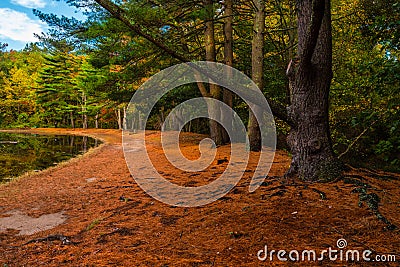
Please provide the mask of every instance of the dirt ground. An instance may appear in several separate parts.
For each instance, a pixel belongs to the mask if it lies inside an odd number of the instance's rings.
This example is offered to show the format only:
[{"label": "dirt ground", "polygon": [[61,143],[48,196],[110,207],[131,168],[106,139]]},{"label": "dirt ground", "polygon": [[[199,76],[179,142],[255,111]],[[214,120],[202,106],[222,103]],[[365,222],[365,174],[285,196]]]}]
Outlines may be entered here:
[{"label": "dirt ground", "polygon": [[[63,133],[86,134],[102,139],[105,143],[101,146],[80,157],[38,173],[26,175],[8,184],[0,186],[0,217],[5,218],[13,214],[37,219],[47,215],[62,214],[64,221],[50,229],[24,234],[12,227],[0,232],[0,266],[194,266],[400,266],[400,230],[392,225],[400,226],[400,175],[362,169],[348,169],[345,179],[323,184],[310,184],[288,181],[282,178],[291,160],[284,151],[277,151],[272,168],[263,185],[253,193],[248,193],[248,184],[257,161],[257,153],[253,153],[244,176],[237,186],[226,196],[209,205],[193,208],[172,207],[155,200],[144,192],[134,181],[125,162],[121,144],[121,132],[116,130],[85,130],[37,129],[36,133]],[[213,165],[200,175],[192,176],[170,167],[167,163],[159,143],[159,133],[153,132],[147,135],[149,143],[148,150],[153,163],[160,168],[159,172],[178,184],[202,185],[209,182],[222,173],[228,163],[219,160],[228,156],[228,147],[220,147]],[[365,251],[372,250],[370,257],[394,255],[398,262],[384,263],[360,261],[331,260],[327,257],[320,261],[301,261],[301,253],[305,250],[314,250],[318,253],[329,248],[338,250],[338,239],[346,239],[347,246],[341,245],[343,255],[349,250]],[[198,154],[197,145],[202,136],[190,134],[183,134],[181,148],[186,156],[195,158]],[[300,262],[280,261],[277,256],[277,250],[285,250],[287,259],[290,251],[297,250],[300,254]],[[269,256],[271,251],[275,250],[272,260],[268,257],[262,262],[257,256],[263,257],[266,245]],[[377,196],[380,200],[378,213],[373,207]]]}]

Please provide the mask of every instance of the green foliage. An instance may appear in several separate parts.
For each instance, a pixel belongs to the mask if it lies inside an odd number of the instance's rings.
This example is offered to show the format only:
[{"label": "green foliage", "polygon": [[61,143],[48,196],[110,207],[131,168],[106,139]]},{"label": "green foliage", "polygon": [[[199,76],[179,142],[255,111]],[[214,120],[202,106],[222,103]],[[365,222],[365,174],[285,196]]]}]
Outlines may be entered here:
[{"label": "green foliage", "polygon": [[9,44],[0,42],[0,52],[4,51],[8,45]]},{"label": "green foliage", "polygon": [[[334,78],[331,91],[331,124],[335,150],[340,154],[345,152],[342,159],[354,165],[371,168],[382,168],[393,171],[398,171],[400,156],[399,150],[400,138],[399,134],[400,104],[400,63],[395,56],[394,46],[389,47],[383,44],[379,38],[365,33],[366,22],[377,16],[372,13],[382,14],[378,7],[384,1],[377,6],[370,6],[365,10],[365,1],[358,2],[348,1],[334,6],[334,16],[340,18],[334,21]],[[391,19],[394,19],[397,14],[390,13]]]},{"label": "green foliage", "polygon": [[372,38],[372,40],[382,45],[391,52],[395,52],[396,56],[399,56],[398,51],[400,47],[400,3],[396,0],[361,0],[361,7],[363,8],[365,16],[365,23],[362,28],[364,35],[368,37]]},{"label": "green foliage", "polygon": [[76,111],[76,107],[78,103],[78,96],[76,88],[76,82],[74,78],[78,72],[78,65],[73,56],[68,53],[59,52],[54,54],[44,56],[45,60],[44,67],[39,74],[38,81],[39,85],[36,92],[37,96],[37,101],[41,108],[42,121],[46,121],[47,125],[57,127],[58,125],[66,127],[66,124],[62,122],[65,116],[70,116],[71,120]]},{"label": "green foliage", "polygon": [[[96,120],[100,127],[117,127],[117,110],[123,111],[136,89],[154,73],[180,62],[127,27],[124,23],[113,17],[93,1],[75,0],[64,0],[67,4],[85,11],[86,21],[34,11],[36,15],[50,26],[50,30],[41,36],[42,49],[35,45],[31,45],[21,52],[5,52],[5,46],[0,43],[0,127],[20,127],[59,126],[67,127],[83,125],[87,116],[89,127],[94,127]],[[343,154],[342,159],[355,165],[399,171],[400,155],[400,101],[399,24],[400,5],[395,1],[373,0],[342,1],[332,0],[333,25],[334,77],[331,88],[330,122],[335,152]],[[224,3],[215,1],[212,8],[204,6],[202,1],[186,1],[182,0],[164,1],[129,0],[115,1],[126,13],[126,17],[146,34],[190,60],[204,60],[204,23],[210,9],[214,12],[216,51],[217,61],[224,62]],[[290,101],[287,78],[285,74],[288,63],[296,54],[297,36],[294,0],[266,1],[266,26],[264,47],[264,96],[286,106]],[[251,76],[251,47],[254,7],[250,1],[235,1],[233,22],[234,40],[234,67]],[[196,86],[186,86],[175,90],[161,99],[152,112],[148,127],[158,130],[163,120],[174,107],[183,101],[200,95]],[[247,126],[248,107],[240,98],[234,97],[234,108]],[[289,128],[283,121],[277,121],[279,140],[283,143]],[[207,132],[206,122],[200,120],[193,123],[189,128],[200,133]]]},{"label": "green foliage", "polygon": [[35,114],[36,106],[34,92],[35,82],[31,79],[37,78],[37,73],[42,65],[42,59],[41,54],[36,51],[29,51],[17,52],[14,51],[10,52],[4,52],[0,54],[1,59],[0,64],[0,127],[11,127],[24,126],[31,115]]},{"label": "green foliage", "polygon": [[87,60],[87,56],[83,56],[71,51],[56,51],[49,53],[31,44],[22,51],[1,52],[0,57],[0,127],[7,128],[16,128],[54,126],[70,127],[73,119],[75,128],[83,123],[83,116],[90,116],[89,123],[94,128],[94,117],[98,116],[98,122],[103,123],[100,114],[106,115],[112,111],[112,101],[108,100],[106,94],[97,89],[103,85],[105,79],[103,73],[93,67]]}]

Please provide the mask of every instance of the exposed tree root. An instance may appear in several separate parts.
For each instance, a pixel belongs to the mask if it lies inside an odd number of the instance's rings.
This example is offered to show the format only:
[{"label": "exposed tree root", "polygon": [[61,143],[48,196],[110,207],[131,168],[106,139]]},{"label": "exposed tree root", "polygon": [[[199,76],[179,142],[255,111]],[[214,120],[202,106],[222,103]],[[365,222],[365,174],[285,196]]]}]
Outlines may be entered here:
[{"label": "exposed tree root", "polygon": [[50,235],[46,237],[33,239],[23,244],[24,245],[30,244],[33,243],[42,242],[55,241],[59,240],[64,245],[71,245],[76,244],[76,242],[72,242],[69,237],[59,234],[55,234],[57,235]]}]

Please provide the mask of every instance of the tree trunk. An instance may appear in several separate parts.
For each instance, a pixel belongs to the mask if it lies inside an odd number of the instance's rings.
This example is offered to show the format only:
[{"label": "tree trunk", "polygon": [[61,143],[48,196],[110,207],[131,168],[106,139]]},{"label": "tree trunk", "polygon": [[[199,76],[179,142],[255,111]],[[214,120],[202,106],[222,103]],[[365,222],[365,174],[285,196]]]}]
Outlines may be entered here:
[{"label": "tree trunk", "polygon": [[[150,32],[150,30],[147,30],[146,26],[141,24],[136,21],[133,23],[126,11],[112,1],[108,0],[93,0],[97,3],[110,13],[113,17],[121,21],[125,25],[133,32],[139,36],[144,38],[174,58],[179,60],[183,62],[189,62],[193,60],[193,58],[187,56],[179,53],[173,48],[166,45],[168,43],[163,40],[159,38],[155,38],[151,35],[146,32]],[[286,107],[270,99],[268,99],[269,104],[271,109],[275,116],[281,119],[286,122],[290,125],[293,123],[288,116],[286,109]],[[205,96],[210,97],[210,94],[204,90],[201,90],[206,87],[199,86],[199,89],[202,95]],[[210,2],[212,8],[212,1],[208,1],[204,0],[203,3]],[[185,48],[184,50],[187,54],[189,50]],[[245,96],[250,99],[251,95]],[[185,47],[185,42],[183,42],[183,47]]]},{"label": "tree trunk", "polygon": [[[224,63],[229,66],[233,68],[233,0],[225,0],[224,3],[225,10],[224,13],[225,18],[224,21]],[[229,107],[233,108],[233,93],[227,89],[223,89],[223,102],[229,106]],[[232,128],[233,115],[232,111],[228,113],[221,113],[223,124],[225,127]],[[222,139],[223,143],[229,143],[230,139],[227,131],[223,129],[222,134]],[[229,77],[232,77],[231,73]]]},{"label": "tree trunk", "polygon": [[123,109],[123,121],[122,125],[123,129],[127,129],[127,108],[126,105]]},{"label": "tree trunk", "polygon": [[73,113],[74,112],[70,111],[70,116],[71,126],[73,130],[75,127],[75,125]]},{"label": "tree trunk", "polygon": [[[252,79],[259,88],[261,90],[263,90],[263,56],[264,40],[265,18],[265,4],[264,0],[254,0],[255,9],[255,13],[253,30],[252,51]],[[249,117],[248,130],[250,150],[253,151],[261,151],[261,134],[259,126],[256,118],[251,109],[249,109]]]},{"label": "tree trunk", "polygon": [[[205,23],[205,44],[206,60],[211,62],[215,62],[216,60],[214,24],[214,7],[213,0],[204,0],[204,3],[206,10],[207,17]],[[210,136],[217,146],[223,144],[222,131],[220,125],[214,120],[209,119],[210,131]],[[209,83],[210,91],[210,96],[215,99],[220,99],[221,95],[221,90],[219,86],[214,84]],[[220,110],[212,104],[208,105],[209,113],[213,114],[217,118],[219,118],[221,114]]]},{"label": "tree trunk", "polygon": [[122,122],[121,115],[121,110],[122,109],[118,108],[117,113],[118,127],[119,130],[122,130],[122,125],[121,120]]},{"label": "tree trunk", "polygon": [[84,120],[83,121],[83,129],[87,129],[88,127],[88,118],[86,112],[83,116]]},{"label": "tree trunk", "polygon": [[87,97],[85,93],[83,91],[82,94],[82,115],[83,129],[87,129],[88,127],[87,109]]},{"label": "tree trunk", "polygon": [[330,135],[328,114],[329,102],[329,93],[332,76],[332,44],[330,0],[304,0],[297,1],[298,23],[298,46],[297,57],[290,62],[287,72],[289,81],[291,104],[288,109],[289,117],[297,123],[292,127],[288,137],[288,143],[291,148],[292,160],[287,176],[295,176],[306,181],[327,181],[337,178],[341,173],[341,165],[333,151]]},{"label": "tree trunk", "polygon": [[99,128],[98,119],[99,115],[100,114],[96,113],[95,118],[95,128],[98,129]]}]

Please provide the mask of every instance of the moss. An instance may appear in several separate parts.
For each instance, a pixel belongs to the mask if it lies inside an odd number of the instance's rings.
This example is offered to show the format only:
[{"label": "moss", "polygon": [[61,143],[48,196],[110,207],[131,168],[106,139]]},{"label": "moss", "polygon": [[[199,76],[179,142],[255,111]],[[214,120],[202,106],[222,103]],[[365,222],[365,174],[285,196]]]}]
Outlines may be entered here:
[{"label": "moss", "polygon": [[398,227],[393,224],[385,217],[380,213],[379,209],[380,197],[375,193],[368,193],[368,189],[372,188],[369,184],[363,183],[358,181],[354,179],[345,178],[345,182],[350,183],[352,183],[358,186],[351,191],[353,193],[357,193],[359,194],[359,198],[358,207],[362,207],[364,203],[365,203],[370,210],[374,213],[376,217],[387,225],[386,229],[390,230],[394,230]]},{"label": "moss", "polygon": [[338,179],[342,177],[344,169],[344,164],[340,161],[336,159],[328,159],[323,162],[320,165],[317,171],[316,176],[318,177],[318,181],[321,182],[330,182]]},{"label": "moss", "polygon": [[94,220],[90,223],[86,229],[86,231],[89,231],[96,227],[103,219],[102,218],[98,218]]}]

